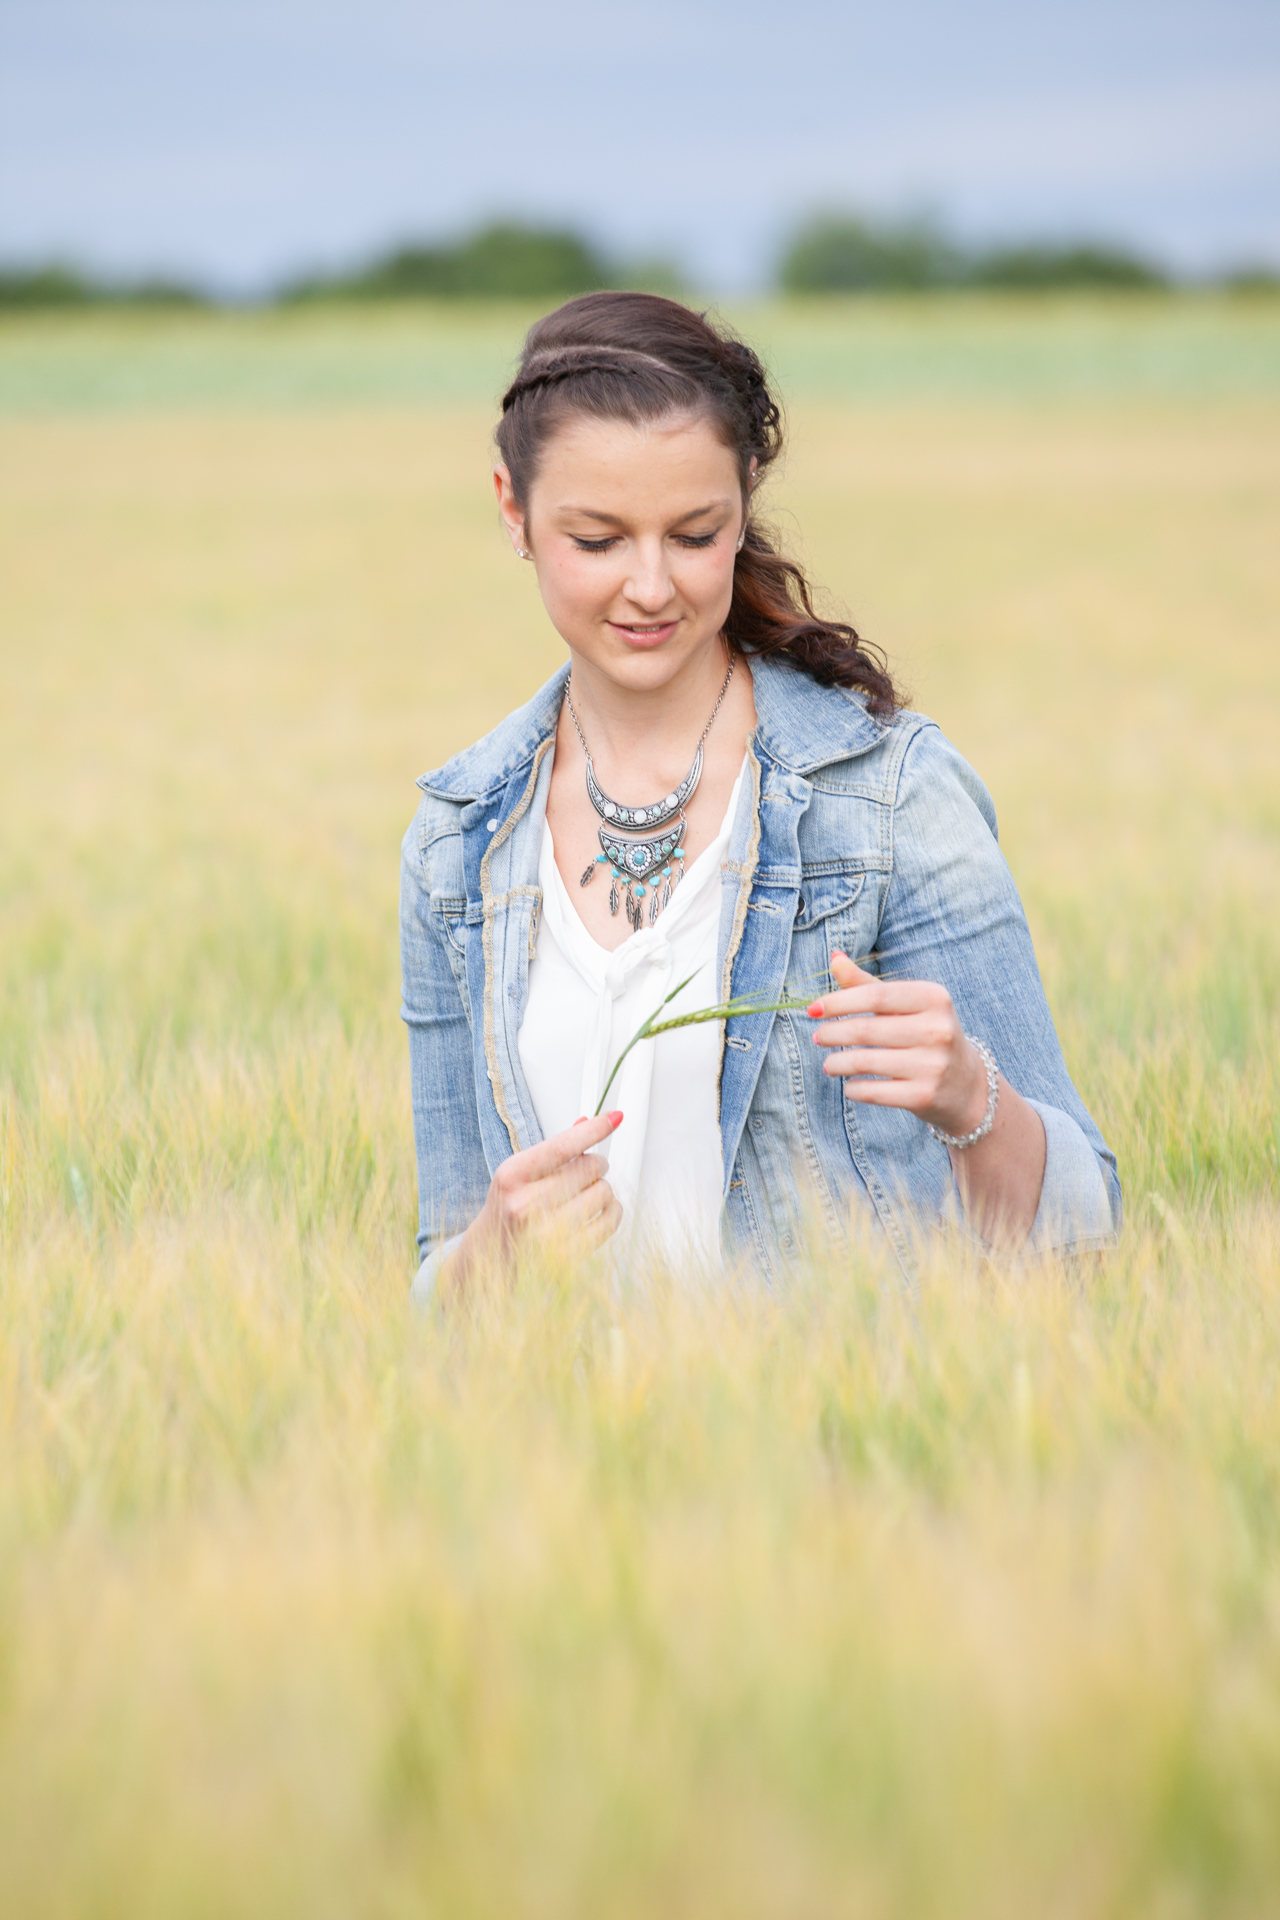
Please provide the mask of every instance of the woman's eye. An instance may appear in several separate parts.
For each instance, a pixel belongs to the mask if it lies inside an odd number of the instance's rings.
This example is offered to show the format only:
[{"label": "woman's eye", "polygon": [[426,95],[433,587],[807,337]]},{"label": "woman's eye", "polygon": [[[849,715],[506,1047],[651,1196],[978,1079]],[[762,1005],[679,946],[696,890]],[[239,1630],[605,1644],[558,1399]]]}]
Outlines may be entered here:
[{"label": "woman's eye", "polygon": [[[619,536],[607,536],[596,538],[573,535],[574,544],[579,551],[591,553],[604,553],[613,549],[619,542]],[[678,543],[687,549],[704,549],[710,547],[717,538],[717,530],[703,535],[691,536],[676,536]]]}]

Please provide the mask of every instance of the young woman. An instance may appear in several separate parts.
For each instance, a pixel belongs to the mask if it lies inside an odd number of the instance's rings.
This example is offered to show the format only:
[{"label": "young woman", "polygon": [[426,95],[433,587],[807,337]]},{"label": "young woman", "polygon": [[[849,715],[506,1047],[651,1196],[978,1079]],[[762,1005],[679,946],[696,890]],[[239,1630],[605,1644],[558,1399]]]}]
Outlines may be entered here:
[{"label": "young woman", "polygon": [[[780,445],[780,415],[754,352],[676,302],[637,293],[600,293],[573,300],[532,328],[498,428],[498,507],[518,558],[531,565],[569,663],[492,733],[419,781],[424,798],[403,846],[402,954],[420,1190],[418,1298],[463,1284],[476,1263],[506,1260],[530,1232],[662,1250],[677,1259],[745,1261],[772,1281],[799,1255],[806,1221],[839,1235],[861,1220],[878,1228],[908,1275],[923,1231],[947,1223],[1006,1248],[1086,1250],[1112,1243],[1121,1217],[1115,1161],[1068,1078],[986,789],[930,720],[900,708],[890,676],[850,626],[817,618],[802,571],[777,552],[752,505]],[[684,980],[670,1014],[741,1000],[793,1005],[690,1026],[635,1047],[613,1084],[609,1113],[593,1118],[611,1068],[641,1022]]]}]

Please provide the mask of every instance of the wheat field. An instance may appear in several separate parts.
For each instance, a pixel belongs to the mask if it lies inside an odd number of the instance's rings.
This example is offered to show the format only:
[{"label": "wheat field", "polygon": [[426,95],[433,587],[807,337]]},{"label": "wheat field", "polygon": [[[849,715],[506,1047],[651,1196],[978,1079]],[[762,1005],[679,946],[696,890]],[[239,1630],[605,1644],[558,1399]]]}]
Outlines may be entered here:
[{"label": "wheat field", "polygon": [[909,1300],[869,1246],[822,1261],[777,1299],[741,1285],[710,1296],[662,1274],[639,1296],[545,1265],[429,1320],[410,1313],[415,1183],[394,932],[399,839],[416,802],[412,780],[529,694],[562,654],[497,527],[487,486],[492,403],[528,316],[509,311],[77,318],[0,326],[0,1911],[16,1920],[272,1916],[857,1916],[877,1920],[1280,1916],[1280,304],[1185,299],[768,306],[736,316],[768,352],[789,403],[793,447],[770,506],[832,603],[850,610],[991,786],[1072,1071],[1120,1157],[1129,1220],[1119,1253],[1083,1270],[992,1271],[940,1249]]}]

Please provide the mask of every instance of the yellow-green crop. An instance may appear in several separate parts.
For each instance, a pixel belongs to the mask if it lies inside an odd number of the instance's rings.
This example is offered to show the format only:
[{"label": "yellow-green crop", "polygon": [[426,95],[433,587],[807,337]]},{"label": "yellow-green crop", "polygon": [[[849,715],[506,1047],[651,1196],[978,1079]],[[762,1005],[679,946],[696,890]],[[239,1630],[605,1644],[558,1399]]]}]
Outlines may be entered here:
[{"label": "yellow-green crop", "polygon": [[997,1273],[939,1248],[910,1302],[872,1249],[823,1250],[783,1298],[657,1272],[642,1296],[543,1267],[438,1319],[412,1316],[414,1175],[395,942],[396,861],[418,774],[494,722],[562,657],[491,510],[487,408],[525,316],[426,313],[6,323],[0,330],[0,1235],[0,1913],[24,1920],[268,1916],[883,1916],[888,1920],[1280,1914],[1280,306],[1266,302],[953,302],[766,309],[746,316],[785,373],[794,445],[774,507],[823,588],[889,656],[991,786],[1072,1071],[1120,1157],[1130,1221],[1120,1254],[1092,1267]]}]

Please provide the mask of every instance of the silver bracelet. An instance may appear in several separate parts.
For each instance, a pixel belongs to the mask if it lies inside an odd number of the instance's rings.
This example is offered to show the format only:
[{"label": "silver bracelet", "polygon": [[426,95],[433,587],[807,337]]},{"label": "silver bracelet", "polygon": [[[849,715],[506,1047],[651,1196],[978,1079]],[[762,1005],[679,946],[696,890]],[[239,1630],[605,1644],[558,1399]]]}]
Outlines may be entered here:
[{"label": "silver bracelet", "polygon": [[986,1044],[972,1035],[964,1036],[982,1058],[986,1072],[988,1096],[984,1113],[980,1122],[972,1131],[963,1135],[952,1135],[926,1122],[927,1133],[946,1147],[957,1150],[967,1149],[987,1136],[992,1129],[998,1102],[998,1070],[994,1055]]}]

